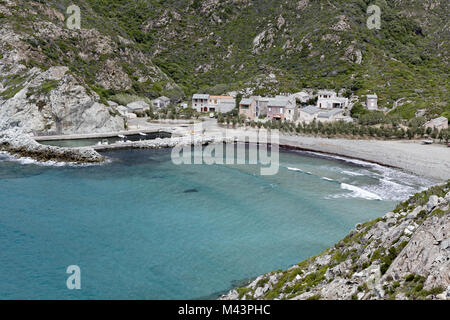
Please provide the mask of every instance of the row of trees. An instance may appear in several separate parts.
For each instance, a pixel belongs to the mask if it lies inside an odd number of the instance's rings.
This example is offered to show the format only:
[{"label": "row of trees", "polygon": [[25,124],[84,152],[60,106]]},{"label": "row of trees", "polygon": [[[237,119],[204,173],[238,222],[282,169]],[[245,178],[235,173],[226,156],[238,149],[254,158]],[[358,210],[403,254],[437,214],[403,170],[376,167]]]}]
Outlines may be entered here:
[{"label": "row of trees", "polygon": [[387,126],[372,126],[362,125],[355,123],[350,123],[341,121],[337,122],[318,122],[314,121],[310,124],[302,123],[297,124],[290,122],[271,121],[263,122],[254,122],[256,121],[247,122],[241,117],[233,117],[229,115],[227,116],[219,116],[218,121],[220,123],[235,127],[238,125],[248,125],[253,128],[277,129],[284,133],[305,134],[312,134],[330,137],[337,136],[347,136],[364,138],[401,139],[409,139],[422,138],[427,136],[442,141],[448,142],[450,135],[450,129],[439,131],[435,129],[411,126],[405,129],[399,127]]}]

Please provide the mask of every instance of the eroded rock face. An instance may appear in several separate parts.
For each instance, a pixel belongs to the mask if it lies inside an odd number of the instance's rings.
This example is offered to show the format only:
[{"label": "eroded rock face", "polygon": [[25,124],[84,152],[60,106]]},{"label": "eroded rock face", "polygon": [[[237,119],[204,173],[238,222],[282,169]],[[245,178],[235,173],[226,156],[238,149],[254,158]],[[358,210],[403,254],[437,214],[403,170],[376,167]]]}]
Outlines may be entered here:
[{"label": "eroded rock face", "polygon": [[426,278],[424,285],[424,289],[432,289],[436,283],[441,284],[446,286],[450,284],[450,215],[441,216],[434,216],[426,220],[417,230],[412,237],[408,244],[390,267],[386,274],[386,277],[392,276],[394,280],[402,279],[410,274],[414,274],[422,276]]},{"label": "eroded rock face", "polygon": [[[132,41],[111,32],[106,33],[94,28],[85,29],[83,23],[80,30],[72,30],[66,27],[64,14],[66,9],[63,4],[55,5],[55,3],[18,0],[0,1],[0,14],[4,17],[0,26],[0,99],[0,129],[21,128],[23,132],[38,134],[63,134],[109,132],[124,130],[124,120],[114,112],[110,113],[100,98],[93,90],[109,90],[119,92],[131,89],[134,83],[161,83],[166,87],[181,91],[179,87],[152,62],[150,56],[136,47]],[[18,24],[12,17],[23,18]],[[89,14],[96,18],[93,10]]]},{"label": "eroded rock face", "polygon": [[53,67],[43,73],[39,68],[34,68],[21,76],[21,90],[5,101],[0,99],[1,112],[0,117],[0,130],[5,130],[13,128],[21,128],[23,132],[29,133],[50,135],[55,134],[67,134],[101,132],[111,132],[123,130],[125,121],[120,117],[111,115],[106,106],[97,102],[95,93],[88,94],[87,90],[69,73],[67,67]]}]

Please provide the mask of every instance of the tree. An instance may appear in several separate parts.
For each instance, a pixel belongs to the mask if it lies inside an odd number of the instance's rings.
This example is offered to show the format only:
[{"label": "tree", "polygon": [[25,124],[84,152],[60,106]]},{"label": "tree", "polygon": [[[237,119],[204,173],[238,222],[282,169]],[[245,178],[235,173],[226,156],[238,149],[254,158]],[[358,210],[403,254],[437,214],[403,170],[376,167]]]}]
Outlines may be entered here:
[{"label": "tree", "polygon": [[411,140],[414,136],[414,135],[413,131],[409,128],[407,131],[408,140],[409,138]]},{"label": "tree", "polygon": [[363,107],[361,103],[357,102],[353,107],[350,112],[352,118],[359,118],[361,115],[369,113],[368,112],[368,110],[367,110]]}]

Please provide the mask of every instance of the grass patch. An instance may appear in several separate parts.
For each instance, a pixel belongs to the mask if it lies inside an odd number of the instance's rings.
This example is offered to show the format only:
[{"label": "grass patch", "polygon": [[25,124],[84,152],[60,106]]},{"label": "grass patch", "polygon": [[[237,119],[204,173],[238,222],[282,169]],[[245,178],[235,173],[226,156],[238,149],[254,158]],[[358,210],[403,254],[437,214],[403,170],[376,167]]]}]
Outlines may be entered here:
[{"label": "grass patch", "polygon": [[116,94],[112,96],[110,96],[110,100],[115,102],[119,104],[120,105],[126,106],[127,105],[130,103],[137,101],[143,101],[149,104],[151,104],[151,100],[149,98],[135,95],[129,94]]}]

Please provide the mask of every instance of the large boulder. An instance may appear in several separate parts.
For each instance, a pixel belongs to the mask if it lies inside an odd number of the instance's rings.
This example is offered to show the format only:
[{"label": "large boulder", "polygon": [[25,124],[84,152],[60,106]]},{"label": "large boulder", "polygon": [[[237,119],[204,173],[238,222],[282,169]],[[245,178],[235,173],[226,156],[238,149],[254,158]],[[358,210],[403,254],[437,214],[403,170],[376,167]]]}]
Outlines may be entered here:
[{"label": "large boulder", "polygon": [[430,212],[436,207],[439,205],[439,197],[435,195],[431,195],[427,204],[427,210]]}]

